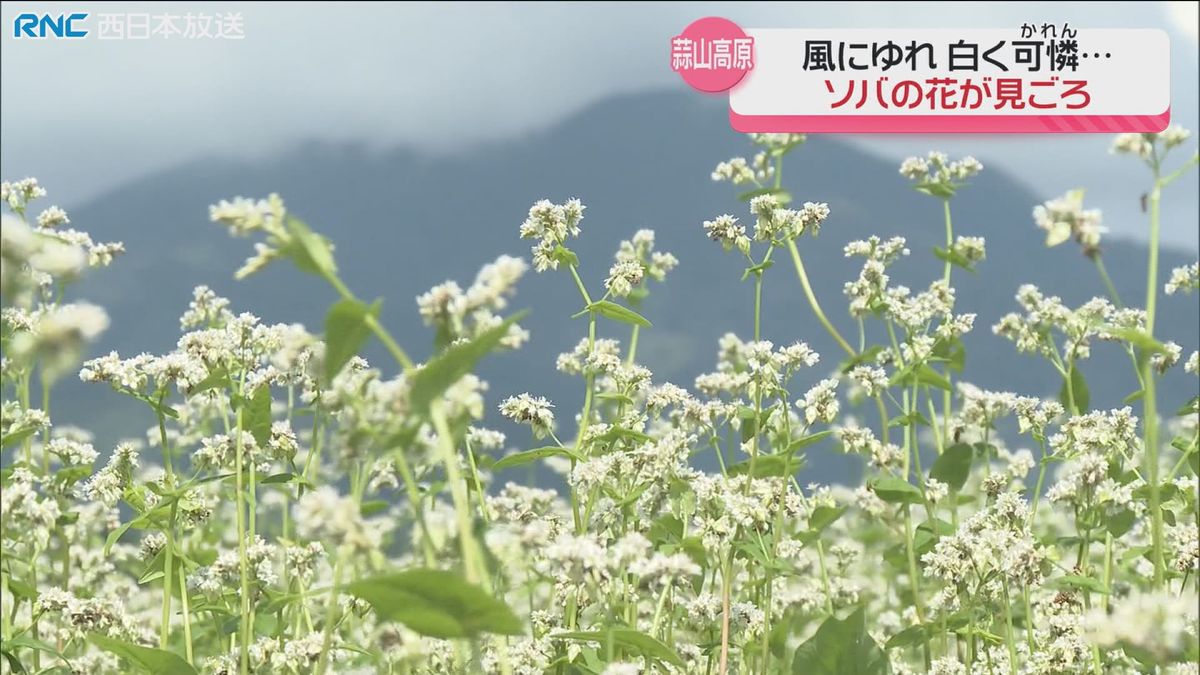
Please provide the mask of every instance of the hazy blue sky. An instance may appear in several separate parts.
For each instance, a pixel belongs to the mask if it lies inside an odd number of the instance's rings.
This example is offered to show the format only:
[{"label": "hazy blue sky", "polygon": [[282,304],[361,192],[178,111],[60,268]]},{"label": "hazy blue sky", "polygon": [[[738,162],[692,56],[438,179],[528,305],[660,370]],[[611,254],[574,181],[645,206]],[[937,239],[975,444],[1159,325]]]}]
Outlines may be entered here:
[{"label": "hazy blue sky", "polygon": [[[381,147],[407,143],[438,152],[470,151],[473,141],[506,137],[538,129],[613,93],[685,87],[667,67],[667,38],[696,17],[724,15],[745,26],[862,27],[1017,27],[1021,22],[1067,21],[1078,27],[1153,27],[1167,29],[1172,39],[1174,120],[1196,130],[1198,117],[1196,3],[776,3],[417,4],[295,3],[5,3],[2,7],[0,157],[5,178],[38,174],[66,206],[95,196],[124,181],[197,156],[265,154],[304,139],[362,139]],[[1047,198],[1081,185],[1089,188],[1089,202],[1105,210],[1108,226],[1119,235],[1140,236],[1145,223],[1127,193],[1146,178],[1136,161],[1107,157],[1108,137],[857,137],[851,140],[894,160],[930,148],[977,155],[984,163],[1014,171]],[[21,12],[242,12],[245,22],[245,40],[50,41],[12,40],[12,17]],[[1197,190],[1180,190],[1174,208],[1185,217],[1170,222],[1165,238],[1176,244],[1197,249]]]}]

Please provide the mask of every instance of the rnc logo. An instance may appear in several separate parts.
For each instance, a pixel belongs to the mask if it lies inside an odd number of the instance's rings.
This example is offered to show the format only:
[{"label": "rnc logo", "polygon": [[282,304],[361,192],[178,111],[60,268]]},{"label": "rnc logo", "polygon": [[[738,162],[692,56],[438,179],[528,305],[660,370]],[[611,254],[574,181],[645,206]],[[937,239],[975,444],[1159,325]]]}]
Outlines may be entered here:
[{"label": "rnc logo", "polygon": [[75,23],[84,21],[87,17],[88,13],[61,14],[56,17],[48,14],[40,15],[29,13],[23,13],[16,17],[13,24],[13,38],[19,38],[26,37],[38,39],[50,37],[63,38],[84,38],[88,33],[87,29],[76,28]]}]

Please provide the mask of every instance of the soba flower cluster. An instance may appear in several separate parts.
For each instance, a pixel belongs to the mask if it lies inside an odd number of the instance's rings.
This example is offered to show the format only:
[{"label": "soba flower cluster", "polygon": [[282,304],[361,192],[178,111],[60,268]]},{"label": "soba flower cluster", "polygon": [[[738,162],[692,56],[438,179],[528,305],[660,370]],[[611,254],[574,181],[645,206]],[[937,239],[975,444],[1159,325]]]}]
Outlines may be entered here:
[{"label": "soba flower cluster", "polygon": [[[541,200],[509,220],[515,238],[532,240],[529,259],[506,254],[486,261],[473,278],[441,280],[404,312],[363,300],[341,277],[335,248],[275,196],[219,201],[210,220],[254,245],[238,279],[287,263],[326,282],[336,297],[322,326],[269,322],[203,285],[178,303],[178,341],[163,351],[123,353],[105,347],[108,315],[86,299],[125,248],[78,231],[35,179],[3,183],[3,372],[0,570],[0,672],[117,674],[533,673],[737,673],[1011,675],[1197,674],[1200,552],[1197,499],[1200,402],[1167,400],[1160,379],[1186,377],[1195,391],[1198,335],[1159,335],[1155,316],[1196,301],[1197,266],[1159,271],[1157,251],[1147,260],[1145,298],[1119,297],[1103,266],[1101,215],[1077,191],[1034,208],[1028,245],[1076,240],[1097,269],[1095,298],[1078,302],[1028,284],[1014,287],[1011,307],[966,307],[955,282],[988,266],[985,224],[955,232],[954,200],[982,174],[980,162],[935,152],[903,161],[899,172],[916,190],[944,201],[928,215],[947,241],[930,256],[894,233],[839,239],[839,211],[818,197],[795,201],[781,170],[806,142],[801,134],[752,135],[753,155],[718,163],[712,179],[752,188],[727,212],[688,226],[734,255],[729,286],[744,294],[752,321],[722,327],[710,367],[687,381],[668,382],[639,359],[638,344],[656,329],[653,301],[684,262],[662,249],[652,230],[633,230],[608,260],[585,260],[570,248],[591,228],[581,199]],[[479,365],[530,343],[517,289],[531,266],[579,296],[576,320],[560,317],[575,347],[551,359],[581,406],[478,376]],[[1179,159],[1186,131],[1118,137],[1114,150],[1146,161],[1151,198],[1169,203],[1197,158]],[[1059,393],[998,391],[975,382],[966,344],[990,329],[989,343],[1043,372]],[[97,405],[128,400],[122,440],[110,444],[58,417],[55,396],[65,376],[80,379]],[[803,264],[815,237],[834,237],[849,266],[840,297],[818,295]],[[1130,363],[1119,376],[1132,392],[1119,406],[1092,406],[1086,380],[1101,348]],[[808,462],[828,458],[859,469],[859,479],[830,484],[813,481]],[[429,334],[418,361],[389,329],[402,315]],[[761,302],[764,288],[795,299],[791,317],[775,316]],[[1146,214],[1155,243],[1161,204]],[[780,340],[780,326],[802,326],[803,332]]]}]

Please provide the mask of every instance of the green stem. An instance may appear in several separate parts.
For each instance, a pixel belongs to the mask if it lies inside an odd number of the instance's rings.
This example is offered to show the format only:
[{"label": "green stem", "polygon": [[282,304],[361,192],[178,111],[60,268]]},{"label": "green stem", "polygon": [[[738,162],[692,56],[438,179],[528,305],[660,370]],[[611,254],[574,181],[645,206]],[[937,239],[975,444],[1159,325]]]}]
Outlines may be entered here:
[{"label": "green stem", "polygon": [[[759,341],[761,334],[761,315],[763,274],[761,270],[755,272],[755,295],[753,336],[755,341]],[[768,254],[764,260],[769,259],[770,255],[768,250]]]},{"label": "green stem", "polygon": [[1111,533],[1106,531],[1105,536],[1105,548],[1103,574],[1103,580],[1105,592],[1102,596],[1101,601],[1103,609],[1107,612],[1112,588],[1112,566],[1113,544],[1113,537]]},{"label": "green stem", "polygon": [[[171,506],[168,524],[165,534],[166,540],[164,555],[164,576],[160,631],[160,648],[168,649],[170,631],[171,604],[173,589],[174,555],[174,529],[177,516],[178,498]],[[159,407],[157,411],[158,426],[164,461],[167,485],[171,489],[175,488],[173,470],[168,439],[165,427],[165,418],[162,409],[166,394],[165,389],[159,396]]]},{"label": "green stem", "polygon": [[485,496],[486,494],[479,474],[473,449],[468,441],[465,445],[466,455],[469,461],[469,467],[472,475],[472,479],[479,502],[479,508],[481,517],[485,523],[490,522]]},{"label": "green stem", "polygon": [[669,591],[671,587],[669,582],[661,591],[656,607],[651,626],[651,635],[657,638],[659,627]]},{"label": "green stem", "polygon": [[722,571],[722,609],[720,655],[718,672],[722,675],[728,675],[728,663],[730,632],[730,620],[732,560],[733,556],[732,547],[724,563]]},{"label": "green stem", "polygon": [[164,468],[169,484],[173,484],[173,464],[165,427],[165,417],[162,411],[167,393],[165,389],[159,393],[158,402],[157,416],[164,463]]},{"label": "green stem", "polygon": [[235,432],[235,479],[236,501],[236,522],[238,534],[238,545],[240,588],[239,609],[239,654],[240,672],[244,675],[249,673],[249,639],[250,634],[249,615],[249,584],[248,563],[246,555],[246,541],[245,500],[243,480],[243,443],[242,434],[244,409],[240,405],[236,413]]},{"label": "green stem", "polygon": [[478,583],[487,593],[491,592],[490,580],[482,566],[482,562],[472,525],[465,481],[460,469],[458,455],[440,400],[435,400],[430,405],[430,416],[437,435],[437,445],[449,485],[456,514],[461,551],[467,580],[471,583]]},{"label": "green stem", "polygon": [[394,454],[396,465],[404,482],[407,497],[413,510],[422,534],[422,549],[425,561],[427,567],[435,567],[435,556],[432,546],[432,539],[425,516],[423,502],[414,476],[403,454],[403,450],[398,449]]},{"label": "green stem", "polygon": [[1200,153],[1194,153],[1186,162],[1173,172],[1165,176],[1158,180],[1159,187],[1164,188],[1172,183],[1191,169],[1197,166],[1200,161]]},{"label": "green stem", "polygon": [[316,669],[316,675],[323,675],[329,662],[329,656],[338,609],[337,596],[340,590],[344,568],[344,553],[339,549],[333,572],[333,581],[326,599],[325,620],[323,628],[322,647]]},{"label": "green stem", "polygon": [[[755,475],[758,452],[758,441],[760,432],[759,425],[762,415],[762,382],[756,382],[754,399],[755,407],[754,433],[751,437],[749,467],[749,472],[745,487],[746,494],[749,495]],[[762,295],[763,277],[762,271],[758,269],[755,273],[755,290],[753,328],[753,340],[759,341],[761,334]],[[769,260],[773,248],[772,244],[764,258],[764,262]]]},{"label": "green stem", "polygon": [[1095,264],[1107,291],[1114,304],[1119,308],[1124,307],[1118,292],[1107,271],[1106,267],[1101,256],[1098,252],[1093,257]]},{"label": "green stem", "polygon": [[577,271],[577,266],[573,264],[569,266],[569,270],[586,304],[591,305],[592,301],[590,296]]},{"label": "green stem", "polygon": [[[50,394],[51,386],[45,375],[45,371],[42,370],[40,378],[42,397],[41,406],[44,413],[49,417],[50,411]],[[42,454],[43,470],[43,476],[49,476],[50,472],[50,454],[46,449],[50,441],[51,434],[51,430],[48,425],[43,432],[43,450]]]},{"label": "green stem", "polygon": [[[943,412],[941,433],[943,437],[943,446],[945,437],[949,435],[949,428],[952,406],[952,389],[948,386],[942,393]],[[946,249],[948,254],[953,247],[953,228],[949,198],[944,198],[943,205],[946,240]],[[948,256],[944,264],[943,281],[949,286],[952,273],[952,265]],[[946,363],[945,376],[948,384],[952,382],[953,377],[951,371],[950,365]],[[932,420],[935,425],[936,432],[936,423]]]},{"label": "green stem", "polygon": [[[1165,575],[1163,545],[1163,517],[1160,502],[1158,430],[1158,416],[1156,408],[1156,388],[1155,373],[1149,358],[1144,353],[1142,366],[1144,383],[1143,412],[1146,458],[1146,473],[1150,489],[1150,502],[1152,533],[1152,555],[1154,567],[1153,587],[1157,590],[1163,587]],[[1153,338],[1158,290],[1158,272],[1160,220],[1161,183],[1155,169],[1156,179],[1154,188],[1149,197],[1150,215],[1150,234],[1146,297],[1146,332]]]},{"label": "green stem", "polygon": [[1032,607],[1028,583],[1022,585],[1025,614],[1025,622],[1028,650],[1031,655],[1035,653],[1034,623],[1032,613]]},{"label": "green stem", "polygon": [[[908,571],[913,592],[914,609],[919,623],[924,623],[924,610],[921,595],[916,557],[910,505],[905,504],[904,509],[904,521],[906,540],[906,548]],[[924,651],[924,658],[926,662],[926,669],[928,669],[931,656],[927,642]]]},{"label": "green stem", "polygon": [[[321,422],[321,411],[319,405],[320,398],[313,405],[313,424],[311,434],[311,446],[310,451],[305,461],[305,465],[302,472],[303,477],[311,481],[313,480],[312,472],[314,467],[318,467],[320,463],[320,459],[322,443]],[[302,495],[304,488],[302,484],[299,489]]]},{"label": "green stem", "polygon": [[[945,224],[946,244],[946,250],[948,254],[953,246],[953,231],[949,198],[943,198],[943,207]],[[949,283],[951,275],[952,267],[949,254],[944,264],[943,281]]]},{"label": "green stem", "polygon": [[164,559],[163,597],[162,599],[160,633],[160,649],[167,649],[169,645],[171,610],[171,601],[174,585],[173,573],[175,564],[174,559],[174,545],[173,530],[177,514],[178,500],[171,507],[168,528],[167,526]]},{"label": "green stem", "polygon": [[831,323],[823,312],[813,291],[794,240],[789,240],[788,245],[797,275],[810,306],[814,314],[825,329],[844,351],[850,356],[855,356],[855,351]]},{"label": "green stem", "polygon": [[1041,455],[1039,462],[1039,470],[1031,506],[1030,527],[1032,533],[1038,513],[1038,508],[1041,496],[1045,478],[1049,463],[1047,461],[1046,446],[1044,438],[1038,438]]},{"label": "green stem", "polygon": [[[584,454],[584,438],[591,419],[594,392],[595,376],[586,365],[586,362],[595,351],[596,317],[595,312],[588,312],[588,346],[585,367],[588,371],[585,377],[585,400],[577,430],[574,448],[577,454]],[[578,495],[572,486],[571,491],[571,501],[574,527],[577,534],[582,534],[585,526],[584,519],[581,515]],[[569,270],[586,305],[590,306],[593,302],[574,264],[570,265]],[[572,624],[576,621],[577,606],[572,602],[568,612]],[[571,461],[574,469],[575,459]],[[632,361],[632,350],[629,359]],[[634,333],[635,340],[638,333]]]},{"label": "green stem", "polygon": [[183,626],[185,639],[185,653],[186,659],[189,664],[194,664],[193,642],[190,617],[189,597],[186,580],[185,576],[181,574],[178,580],[181,597]]},{"label": "green stem", "polygon": [[1189,459],[1191,454],[1197,450],[1197,437],[1193,437],[1192,443],[1189,445],[1192,449],[1187,452],[1182,453],[1167,475],[1162,481],[1164,484],[1172,482],[1179,471],[1186,464]]},{"label": "green stem", "polygon": [[1011,675],[1017,675],[1017,653],[1013,627],[1012,608],[1007,578],[1003,580],[1004,614],[1006,625],[1006,641],[1008,650],[1010,670]]},{"label": "green stem", "polygon": [[832,591],[828,573],[823,543],[819,538],[816,543],[817,548],[819,568],[822,585],[826,601],[825,604],[826,611],[832,616],[834,611],[832,600]]},{"label": "green stem", "polygon": [[[30,409],[30,373],[26,372],[19,375],[18,390],[18,397],[21,409],[24,411]],[[32,448],[33,436],[27,436],[22,443],[22,453],[27,467],[32,471],[34,467]],[[35,649],[35,658],[39,654]]]},{"label": "green stem", "polygon": [[381,326],[376,318],[369,313],[364,321],[370,329],[378,338],[382,342],[389,353],[401,366],[407,372],[411,371],[414,366],[412,361],[401,347],[392,337],[388,331]]}]

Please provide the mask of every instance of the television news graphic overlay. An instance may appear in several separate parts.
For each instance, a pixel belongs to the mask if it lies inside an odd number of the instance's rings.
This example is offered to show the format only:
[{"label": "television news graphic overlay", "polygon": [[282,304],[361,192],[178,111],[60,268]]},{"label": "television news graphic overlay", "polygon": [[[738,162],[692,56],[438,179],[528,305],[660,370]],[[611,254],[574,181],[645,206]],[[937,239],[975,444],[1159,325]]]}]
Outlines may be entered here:
[{"label": "television news graphic overlay", "polygon": [[[741,132],[925,133],[1158,132],[1170,121],[1170,43],[1166,32],[1153,29],[1087,29],[1065,23],[1028,25],[1005,29],[740,29],[719,23],[723,40],[733,40],[735,30],[750,40],[750,55],[741,61],[746,68],[728,88],[731,126]],[[714,89],[692,83],[697,71],[710,84],[718,73],[734,72],[730,60],[698,62],[679,58],[675,50],[679,37],[688,37],[688,30],[672,40],[671,66],[693,87],[711,93]]]}]

